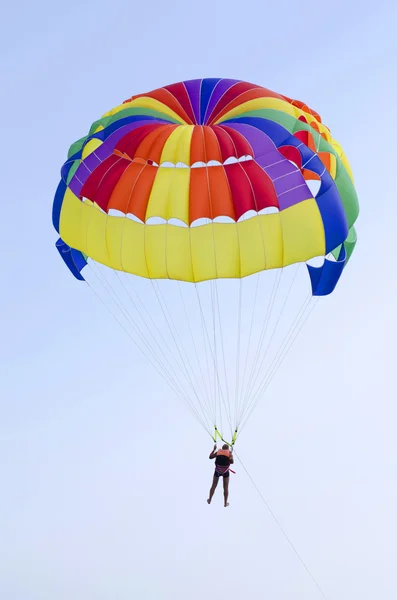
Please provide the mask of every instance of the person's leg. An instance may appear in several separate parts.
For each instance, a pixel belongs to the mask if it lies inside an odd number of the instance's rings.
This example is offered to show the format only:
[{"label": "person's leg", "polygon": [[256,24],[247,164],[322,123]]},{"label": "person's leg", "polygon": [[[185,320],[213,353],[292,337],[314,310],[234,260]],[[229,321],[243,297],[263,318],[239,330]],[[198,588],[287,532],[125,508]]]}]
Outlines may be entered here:
[{"label": "person's leg", "polygon": [[218,476],[214,475],[213,480],[213,482],[210,490],[209,497],[207,500],[208,504],[210,504],[216,488],[218,484],[219,478]]},{"label": "person's leg", "polygon": [[[228,476],[224,476],[223,479],[224,500],[224,507],[225,507],[229,506],[228,500],[229,488],[229,483],[230,477]],[[230,473],[226,474],[229,475],[229,474]]]}]

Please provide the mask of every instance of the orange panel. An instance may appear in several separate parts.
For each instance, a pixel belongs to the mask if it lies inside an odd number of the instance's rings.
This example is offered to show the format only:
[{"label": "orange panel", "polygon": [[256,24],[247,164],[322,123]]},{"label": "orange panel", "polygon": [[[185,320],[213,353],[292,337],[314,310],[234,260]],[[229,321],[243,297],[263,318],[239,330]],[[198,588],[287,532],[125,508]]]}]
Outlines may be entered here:
[{"label": "orange panel", "polygon": [[155,178],[157,173],[158,167],[148,166],[139,162],[132,162],[118,182],[114,189],[109,202],[108,209],[116,209],[122,211],[124,214],[131,213],[143,221],[145,220],[146,208],[153,184]]}]

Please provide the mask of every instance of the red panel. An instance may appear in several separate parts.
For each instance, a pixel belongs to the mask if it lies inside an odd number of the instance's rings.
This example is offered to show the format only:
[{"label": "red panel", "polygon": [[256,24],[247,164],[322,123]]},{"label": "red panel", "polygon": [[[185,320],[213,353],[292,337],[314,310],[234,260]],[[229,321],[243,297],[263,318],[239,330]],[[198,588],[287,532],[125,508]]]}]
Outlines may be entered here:
[{"label": "red panel", "polygon": [[247,176],[251,184],[257,211],[270,207],[274,207],[279,208],[278,198],[272,181],[262,168],[253,160],[240,163]]},{"label": "red panel", "polygon": [[209,191],[209,186],[206,168],[195,168],[191,170],[190,180],[189,222],[191,223],[197,219],[205,217],[212,219],[212,215]]},{"label": "red panel", "polygon": [[111,166],[100,181],[95,194],[91,199],[97,203],[104,211],[107,211],[110,198],[113,192],[115,186],[124,172],[131,163],[128,159],[119,158],[118,162]]},{"label": "red panel", "polygon": [[206,157],[204,145],[204,135],[202,126],[194,126],[193,132],[191,140],[190,153],[190,164],[194,164],[196,162],[207,162]]},{"label": "red panel", "polygon": [[240,157],[244,155],[249,155],[253,156],[254,152],[251,146],[247,140],[241,133],[230,127],[225,126],[221,125],[223,126],[218,126],[222,129],[230,136],[233,142],[236,152],[237,157]]},{"label": "red panel", "polygon": [[195,124],[196,120],[186,88],[184,84],[181,82],[179,83],[173,84],[165,87],[164,89],[168,90],[176,99],[186,115],[188,115],[190,124]]},{"label": "red panel", "polygon": [[222,161],[223,163],[227,158],[234,157],[238,157],[236,148],[230,135],[224,129],[219,126],[214,126],[213,129],[217,137],[221,153]]},{"label": "red panel", "polygon": [[101,181],[105,175],[108,171],[113,166],[118,163],[123,159],[119,156],[112,154],[103,161],[92,173],[88,178],[84,184],[82,188],[80,193],[81,197],[85,197],[94,202],[94,199]]},{"label": "red panel", "polygon": [[282,146],[278,148],[279,153],[283,155],[286,159],[291,161],[297,165],[300,169],[302,166],[302,157],[298,149],[294,146]]},{"label": "red panel", "polygon": [[237,220],[245,213],[250,210],[257,210],[252,186],[248,176],[242,166],[242,162],[224,166],[227,176],[231,192],[235,212],[235,216]]},{"label": "red panel", "polygon": [[144,125],[134,130],[129,132],[122,138],[118,142],[114,148],[120,152],[127,154],[131,159],[133,158],[137,149],[146,136],[162,126],[157,123],[152,123],[150,124]]},{"label": "red panel", "polygon": [[207,172],[208,180],[209,184],[210,200],[213,218],[220,216],[228,216],[235,220],[235,213],[232,195],[227,176],[226,169],[222,166],[217,166],[215,167],[208,167]]},{"label": "red panel", "polygon": [[[189,115],[192,110],[190,106],[190,111],[186,112],[183,107],[180,103],[169,90],[172,86],[168,86],[168,88],[160,88],[148,93],[145,93],[133,96],[129,99],[123,102],[127,103],[135,99],[147,97],[157,100],[165,105],[175,112],[185,123],[189,124],[193,124],[195,120],[193,115],[193,119]],[[161,112],[161,107],[159,109]]]}]

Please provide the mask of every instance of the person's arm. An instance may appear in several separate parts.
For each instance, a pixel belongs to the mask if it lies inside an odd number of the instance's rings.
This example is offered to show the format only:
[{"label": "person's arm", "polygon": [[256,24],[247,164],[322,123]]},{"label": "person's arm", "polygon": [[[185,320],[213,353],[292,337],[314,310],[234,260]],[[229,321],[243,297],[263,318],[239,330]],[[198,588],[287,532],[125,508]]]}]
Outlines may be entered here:
[{"label": "person's arm", "polygon": [[233,454],[231,454],[230,457],[230,464],[233,464],[234,462]]},{"label": "person's arm", "polygon": [[216,457],[217,451],[217,446],[215,443],[214,447],[209,456],[209,459],[214,459]]}]

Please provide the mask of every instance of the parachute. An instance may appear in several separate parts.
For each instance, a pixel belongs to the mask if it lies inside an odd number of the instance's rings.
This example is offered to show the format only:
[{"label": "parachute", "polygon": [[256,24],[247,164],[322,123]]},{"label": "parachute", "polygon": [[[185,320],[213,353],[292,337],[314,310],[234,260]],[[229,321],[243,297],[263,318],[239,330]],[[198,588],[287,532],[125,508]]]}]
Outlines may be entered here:
[{"label": "parachute", "polygon": [[93,123],[87,135],[71,145],[53,204],[53,224],[60,236],[55,246],[75,278],[87,282],[138,347],[211,436],[234,443],[311,312],[315,298],[332,294],[357,242],[354,224],[360,212],[351,169],[345,154],[319,116],[304,103],[244,81],[211,78],[181,82],[130,98]]}]

